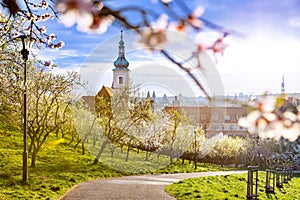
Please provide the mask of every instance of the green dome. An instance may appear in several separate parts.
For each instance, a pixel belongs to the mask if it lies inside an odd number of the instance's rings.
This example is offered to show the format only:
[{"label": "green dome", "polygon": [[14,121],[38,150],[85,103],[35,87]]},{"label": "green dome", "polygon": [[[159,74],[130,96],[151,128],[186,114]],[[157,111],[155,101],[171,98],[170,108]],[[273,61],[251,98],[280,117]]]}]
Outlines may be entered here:
[{"label": "green dome", "polygon": [[129,66],[129,62],[126,60],[125,56],[119,56],[115,62],[114,61],[114,66],[117,68],[127,68]]}]

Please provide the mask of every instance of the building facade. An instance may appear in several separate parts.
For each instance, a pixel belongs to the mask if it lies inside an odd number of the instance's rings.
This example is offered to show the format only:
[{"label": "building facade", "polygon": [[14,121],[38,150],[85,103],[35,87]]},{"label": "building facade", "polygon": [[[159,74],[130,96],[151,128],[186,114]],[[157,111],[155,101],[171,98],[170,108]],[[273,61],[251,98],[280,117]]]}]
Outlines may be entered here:
[{"label": "building facade", "polygon": [[119,89],[127,85],[129,85],[130,81],[130,70],[128,69],[129,63],[125,57],[125,47],[123,39],[123,32],[121,29],[121,37],[119,43],[119,48],[118,57],[114,63],[115,68],[113,70],[113,78],[112,89]]},{"label": "building facade", "polygon": [[205,131],[207,137],[211,137],[222,132],[223,134],[234,137],[247,137],[248,133],[247,129],[242,127],[238,125],[238,119],[247,115],[247,108],[242,106],[236,107],[211,107],[207,106],[199,107],[194,107],[166,106],[164,111],[175,109],[180,113],[185,114],[191,119],[194,126],[202,127]]}]

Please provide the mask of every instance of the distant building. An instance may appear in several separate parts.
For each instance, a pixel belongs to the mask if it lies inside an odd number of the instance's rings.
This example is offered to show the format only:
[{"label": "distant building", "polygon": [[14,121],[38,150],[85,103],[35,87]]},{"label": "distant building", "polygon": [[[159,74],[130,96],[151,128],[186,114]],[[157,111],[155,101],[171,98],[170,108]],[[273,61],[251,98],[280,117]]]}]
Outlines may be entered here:
[{"label": "distant building", "polygon": [[128,69],[129,63],[126,59],[125,56],[125,48],[123,38],[123,32],[121,29],[121,37],[119,43],[119,55],[115,62],[114,63],[115,68],[113,70],[113,78],[112,89],[119,89],[127,85],[129,85],[130,81],[130,70]]},{"label": "distant building", "polygon": [[180,101],[179,101],[177,96],[175,96],[175,98],[172,103],[174,107],[175,106],[180,106]]},{"label": "distant building", "polygon": [[97,101],[99,101],[99,97],[103,97],[108,103],[110,101],[112,96],[113,96],[114,90],[117,90],[122,88],[129,84],[130,80],[130,70],[128,69],[129,63],[125,57],[125,47],[123,39],[123,30],[121,30],[121,34],[119,43],[118,56],[118,57],[114,63],[115,68],[111,71],[113,71],[113,78],[112,87],[102,86],[102,87],[98,93],[94,96],[83,96],[82,99],[87,106],[94,109],[95,105],[97,105]]},{"label": "distant building", "polygon": [[104,85],[94,98],[95,105],[94,106],[95,108],[97,113],[101,112],[101,108],[98,106],[101,105],[99,102],[101,99],[102,98],[104,99],[106,103],[110,103],[111,101],[112,95],[113,97],[113,92],[112,88],[110,88],[105,86]]},{"label": "distant building", "polygon": [[195,126],[202,127],[205,131],[207,137],[212,137],[212,136],[221,132],[225,135],[228,135],[234,137],[238,136],[241,137],[247,137],[248,133],[247,129],[239,126],[238,123],[238,119],[242,117],[247,115],[247,111],[246,107],[210,107],[206,106],[202,107],[188,107],[170,106],[166,106],[165,109],[166,111],[174,109],[181,113],[185,113],[193,122]]},{"label": "distant building", "polygon": [[[240,102],[245,102],[254,97],[240,93],[239,95],[229,96],[226,97],[227,101],[220,103],[213,107],[210,107],[208,99],[204,97],[184,97],[181,95],[173,97],[167,97],[165,93],[163,97],[157,97],[154,90],[151,97],[149,90],[146,97],[148,98],[143,99],[139,97],[134,97],[133,101],[138,102],[142,105],[146,106],[151,106],[153,110],[155,106],[160,109],[169,110],[174,109],[181,113],[185,113],[193,122],[195,126],[202,127],[205,131],[207,137],[210,137],[221,132],[226,135],[232,136],[247,137],[248,133],[247,129],[239,126],[238,123],[238,119],[247,115],[247,108],[240,105]],[[95,96],[83,96],[82,99],[87,106],[91,109],[95,109],[95,105],[97,105],[100,97],[105,99],[105,101],[109,103],[115,91],[124,87],[130,83],[130,70],[128,69],[129,63],[125,57],[125,47],[123,39],[123,32],[121,29],[121,33],[118,50],[118,57],[114,63],[112,87],[103,86]],[[294,94],[288,97],[288,101],[293,105],[300,106],[299,94]],[[284,76],[282,76],[281,91],[283,94],[285,91]]]},{"label": "distant building", "polygon": [[284,76],[282,76],[281,90],[281,93],[284,94],[285,93],[285,89]]}]

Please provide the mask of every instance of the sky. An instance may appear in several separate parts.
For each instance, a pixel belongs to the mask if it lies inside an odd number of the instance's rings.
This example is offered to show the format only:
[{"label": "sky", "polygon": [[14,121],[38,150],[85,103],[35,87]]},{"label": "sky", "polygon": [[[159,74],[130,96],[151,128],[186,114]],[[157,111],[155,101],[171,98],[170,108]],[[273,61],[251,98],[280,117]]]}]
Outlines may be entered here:
[{"label": "sky", "polygon": [[[220,94],[233,95],[241,93],[247,94],[280,93],[282,79],[284,75],[286,93],[300,92],[300,5],[300,0],[216,0],[212,1],[206,0],[191,0],[187,6],[191,9],[201,5],[206,9],[202,17],[227,29],[232,33],[225,41],[228,46],[222,56],[218,55],[216,60],[209,51],[202,58],[204,70],[194,72],[204,86],[213,94]],[[76,30],[76,26],[66,27],[56,19],[47,22],[48,33],[55,32],[59,40],[65,41],[65,46],[59,50],[46,49],[38,53],[42,59],[51,59],[59,66],[53,69],[53,73],[62,73],[68,69],[79,71],[90,83],[90,89],[86,92],[91,94],[96,92],[102,85],[111,86],[113,62],[118,57],[118,44],[120,36],[120,24],[116,23],[108,29],[106,33],[99,35],[83,33]],[[124,30],[124,36],[126,56],[130,63],[131,79],[135,85],[140,85],[145,91],[155,89],[159,96],[164,94],[173,95],[182,94],[186,96],[195,96],[202,95],[200,91],[186,74],[175,67],[161,55],[147,52],[138,42],[136,35],[132,31]],[[215,33],[211,34],[211,30],[206,30],[197,35],[184,35],[180,33],[168,32],[169,42],[165,48],[175,56],[186,58],[197,43],[196,40],[208,41]],[[165,12],[156,3],[152,5],[150,0],[136,1],[118,1],[110,0],[108,5],[114,8],[123,7],[132,5],[145,6],[161,13]],[[135,20],[136,16],[129,12],[127,16],[131,20]]]}]

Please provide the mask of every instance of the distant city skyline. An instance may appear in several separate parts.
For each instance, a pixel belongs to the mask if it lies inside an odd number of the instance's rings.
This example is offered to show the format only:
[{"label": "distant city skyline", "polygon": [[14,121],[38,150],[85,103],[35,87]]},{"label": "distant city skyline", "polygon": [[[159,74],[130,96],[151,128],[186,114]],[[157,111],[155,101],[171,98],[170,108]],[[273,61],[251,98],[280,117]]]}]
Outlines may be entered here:
[{"label": "distant city skyline", "polygon": [[[181,94],[185,96],[203,96],[188,77],[173,64],[161,55],[156,53],[151,53],[146,51],[141,46],[137,46],[136,42],[130,42],[136,37],[132,31],[125,31],[124,37],[126,57],[130,63],[129,68],[131,71],[131,79],[133,86],[139,86],[142,93],[146,94],[147,91],[155,91],[159,97],[166,93],[168,96]],[[260,95],[266,92],[275,94],[281,92],[281,88],[282,76],[285,76],[285,86],[286,92],[294,93],[298,90],[290,90],[290,76],[295,83],[298,78],[294,74],[274,72],[262,73],[256,73],[249,71],[242,74],[243,68],[239,71],[228,72],[221,69],[223,63],[218,66],[211,55],[206,56],[208,66],[203,65],[205,69],[199,73],[205,74],[209,68],[215,68],[220,78],[217,82],[221,81],[224,87],[224,95],[234,95],[239,93]],[[112,76],[113,62],[117,57],[119,34],[116,34],[115,36],[97,46],[90,54],[84,62],[80,72],[95,86],[94,94],[104,85],[110,87],[112,82]],[[211,84],[216,85],[213,79]],[[222,57],[219,62],[223,62]],[[163,90],[161,92],[159,88]],[[172,49],[172,44],[170,48]]]},{"label": "distant city skyline", "polygon": [[[198,1],[194,0],[187,4],[190,8],[194,8],[200,3],[204,6],[205,10],[203,17],[228,29],[233,30],[242,35],[232,35],[227,38],[225,42],[229,45],[225,51],[223,56],[211,57],[222,83],[225,95],[234,95],[242,92],[246,94],[280,93],[282,76],[285,75],[285,93],[291,93],[300,92],[300,58],[298,54],[300,51],[300,1],[296,0],[288,0],[244,1],[234,0]],[[89,62],[94,75],[93,80],[95,84],[104,84],[111,87],[110,83],[106,83],[104,80],[109,78],[109,76],[101,73],[111,66],[113,61],[117,58],[117,45],[120,27],[119,25],[115,25],[109,28],[105,34],[99,35],[94,35],[78,32],[75,27],[66,28],[55,19],[46,23],[49,32],[55,32],[60,40],[64,40],[66,44],[64,48],[58,51],[54,50],[45,49],[38,53],[42,59],[48,60],[52,60],[59,66],[52,71],[55,73],[61,73],[69,69],[73,69],[79,71]],[[139,53],[133,57],[133,53],[141,46],[137,46],[137,38],[132,35],[130,40],[126,40],[127,31],[125,31],[125,42],[127,55],[131,69],[144,65],[143,61],[147,61],[153,63],[147,55]],[[182,93],[178,88],[185,86],[191,88],[195,88],[186,76],[175,69],[174,75],[179,73],[178,84],[165,84],[156,80],[151,82],[156,83],[153,85],[166,85],[176,93]],[[210,36],[210,32],[204,31],[197,36],[197,40],[202,40],[205,42]],[[182,44],[170,45],[166,47],[177,51],[184,55]],[[129,4],[133,4],[133,2],[112,1],[108,3],[112,6],[123,6]],[[151,1],[140,1],[134,3],[151,8],[160,9],[151,4]],[[103,49],[96,55],[92,55],[100,45]],[[161,59],[157,61],[160,66],[164,65]],[[98,61],[90,60],[90,56],[94,58],[98,57]],[[161,78],[166,80],[171,77],[161,76]],[[104,76],[103,80],[99,76]],[[187,46],[186,50],[191,47]],[[205,69],[203,73],[205,77]],[[167,61],[165,64],[169,65]]]}]

